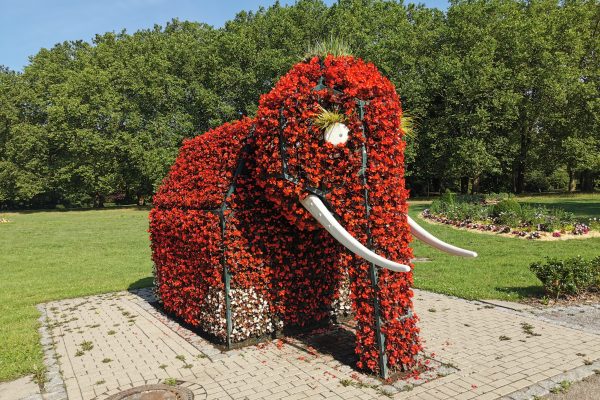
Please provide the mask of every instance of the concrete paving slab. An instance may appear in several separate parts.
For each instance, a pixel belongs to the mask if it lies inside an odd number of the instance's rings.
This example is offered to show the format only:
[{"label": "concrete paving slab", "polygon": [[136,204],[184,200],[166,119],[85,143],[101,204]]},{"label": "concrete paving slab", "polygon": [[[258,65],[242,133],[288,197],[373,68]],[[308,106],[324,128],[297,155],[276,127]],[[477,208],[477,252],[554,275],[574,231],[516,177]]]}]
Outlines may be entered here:
[{"label": "concrete paving slab", "polygon": [[0,399],[5,400],[41,399],[40,389],[37,383],[33,382],[33,376],[26,376],[19,379],[12,381],[0,383]]}]

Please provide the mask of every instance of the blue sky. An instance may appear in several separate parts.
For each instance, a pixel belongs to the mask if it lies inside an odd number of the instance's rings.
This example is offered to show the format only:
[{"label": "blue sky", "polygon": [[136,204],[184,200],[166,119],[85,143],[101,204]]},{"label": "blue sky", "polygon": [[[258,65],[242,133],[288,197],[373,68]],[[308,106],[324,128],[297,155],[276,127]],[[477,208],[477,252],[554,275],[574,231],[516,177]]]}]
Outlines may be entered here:
[{"label": "blue sky", "polygon": [[[207,23],[217,27],[233,17],[240,10],[255,10],[262,6],[268,7],[276,0],[250,0],[244,1],[222,0],[215,1],[197,0],[29,0],[0,0],[0,64],[15,70],[21,70],[28,62],[28,57],[35,54],[43,47],[49,48],[55,44],[67,40],[81,40],[89,41],[95,34],[125,29],[129,32],[152,27],[156,24],[162,25],[174,18]],[[431,7],[447,8],[447,0],[419,0]],[[294,0],[283,0],[282,4],[294,3]],[[332,4],[336,0],[324,0],[328,4]]]}]

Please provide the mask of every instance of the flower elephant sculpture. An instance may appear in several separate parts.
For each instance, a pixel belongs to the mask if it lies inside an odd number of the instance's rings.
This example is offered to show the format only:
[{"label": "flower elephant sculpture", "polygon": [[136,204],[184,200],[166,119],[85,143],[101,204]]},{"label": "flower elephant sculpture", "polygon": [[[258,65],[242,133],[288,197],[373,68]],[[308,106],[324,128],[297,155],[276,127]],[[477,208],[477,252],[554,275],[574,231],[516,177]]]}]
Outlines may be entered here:
[{"label": "flower elephant sculpture", "polygon": [[[228,123],[185,142],[167,177],[154,197],[150,228],[157,294],[165,310],[228,346],[252,338],[267,337],[282,328],[309,326],[330,321],[345,301],[350,302],[356,325],[357,367],[387,376],[388,371],[412,369],[422,348],[412,302],[411,235],[441,250],[466,257],[477,254],[446,244],[422,229],[409,217],[404,176],[404,148],[400,101],[392,83],[380,74],[374,65],[352,57],[332,55],[303,60],[279,80],[271,92],[261,97],[256,117]],[[324,110],[336,110],[340,118],[326,130],[315,122]]]}]

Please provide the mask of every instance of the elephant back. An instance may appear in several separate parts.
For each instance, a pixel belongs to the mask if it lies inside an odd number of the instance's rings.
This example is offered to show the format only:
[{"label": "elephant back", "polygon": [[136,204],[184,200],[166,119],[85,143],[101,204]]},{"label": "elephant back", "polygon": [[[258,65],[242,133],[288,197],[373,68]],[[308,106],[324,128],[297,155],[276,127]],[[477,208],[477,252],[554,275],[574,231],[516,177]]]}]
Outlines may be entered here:
[{"label": "elephant back", "polygon": [[227,123],[194,138],[184,141],[177,158],[168,175],[164,180],[153,200],[154,207],[160,209],[170,209],[175,208],[201,210],[212,210],[221,207],[229,190],[246,141],[251,129],[252,120],[247,118],[231,123]]}]

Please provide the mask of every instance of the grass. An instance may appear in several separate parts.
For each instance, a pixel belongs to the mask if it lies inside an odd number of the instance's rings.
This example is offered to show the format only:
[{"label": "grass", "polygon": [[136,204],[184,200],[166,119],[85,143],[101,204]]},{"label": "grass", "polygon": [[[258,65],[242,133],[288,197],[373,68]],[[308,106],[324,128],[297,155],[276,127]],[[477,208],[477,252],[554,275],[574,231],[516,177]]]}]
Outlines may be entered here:
[{"label": "grass", "polygon": [[37,328],[39,313],[34,305],[53,300],[121,290],[137,286],[148,286],[151,282],[151,267],[148,234],[148,209],[129,207],[101,210],[73,211],[47,211],[0,214],[13,222],[0,225],[0,382],[35,372],[37,367],[43,363]]},{"label": "grass", "polygon": [[305,52],[304,58],[311,58],[315,56],[325,57],[330,54],[336,57],[345,56],[351,56],[352,52],[349,46],[343,39],[336,37],[332,35],[327,39],[316,43],[308,48],[306,54]]},{"label": "grass", "polygon": [[[151,284],[151,267],[148,234],[148,209],[131,207],[100,210],[74,211],[47,211],[1,214],[13,222],[0,225],[0,329],[0,382],[36,372],[42,364],[42,356],[37,329],[39,315],[34,305],[48,301],[147,286]],[[458,230],[446,226],[429,224],[417,216],[429,203],[418,201],[411,203],[410,214],[432,233],[453,244],[478,251],[478,259],[465,259],[446,255],[417,241],[413,242],[416,256],[430,258],[431,262],[417,263],[415,271],[415,285],[420,288],[472,299],[497,299],[514,300],[542,294],[540,283],[528,269],[528,265],[547,256],[568,257],[579,255],[590,258],[600,254],[600,238],[549,242],[521,240]],[[592,196],[559,196],[522,198],[518,200],[568,208],[580,216],[600,217],[600,195]]]},{"label": "grass", "polygon": [[324,130],[325,130],[336,123],[341,123],[345,122],[346,118],[344,114],[340,113],[338,109],[335,109],[332,111],[327,110],[320,105],[320,112],[317,116],[314,121],[314,125]]},{"label": "grass", "polygon": [[525,203],[533,205],[540,205],[555,208],[561,208],[574,214],[578,218],[584,219],[596,217],[596,218],[600,217],[600,194],[561,194],[559,195],[529,196],[520,196],[516,199],[521,203]]},{"label": "grass", "polygon": [[[415,256],[431,258],[431,262],[417,263],[415,270],[415,287],[471,299],[498,299],[515,301],[525,297],[543,295],[540,283],[527,266],[533,262],[549,257],[567,258],[579,255],[590,258],[600,255],[600,238],[580,240],[550,241],[534,241],[476,233],[452,228],[447,226],[430,224],[417,215],[430,203],[422,201],[411,203],[410,214],[425,228],[443,240],[455,245],[479,252],[479,257],[475,259],[460,258],[444,254],[417,241],[413,242]],[[600,195],[534,197],[518,199],[521,201],[529,201],[533,199],[548,206],[571,206],[570,210],[582,217],[600,217]]]}]

